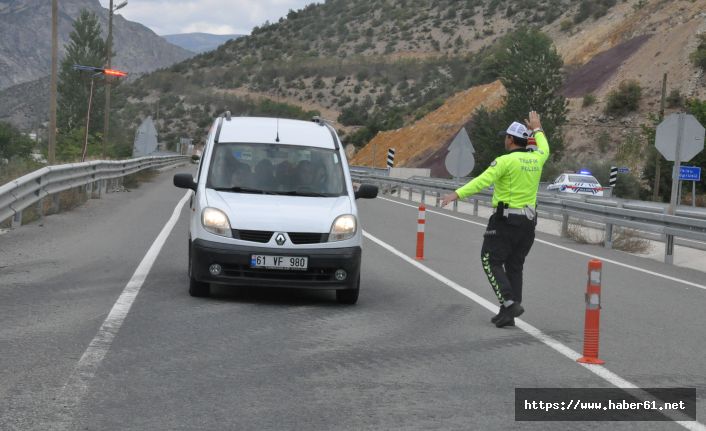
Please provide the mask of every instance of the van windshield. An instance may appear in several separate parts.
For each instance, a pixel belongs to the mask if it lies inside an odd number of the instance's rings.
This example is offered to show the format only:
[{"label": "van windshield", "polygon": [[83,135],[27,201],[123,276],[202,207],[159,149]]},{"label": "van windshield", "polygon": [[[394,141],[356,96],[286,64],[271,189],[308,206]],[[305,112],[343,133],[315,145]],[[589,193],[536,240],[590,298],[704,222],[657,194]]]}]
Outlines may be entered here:
[{"label": "van windshield", "polygon": [[214,147],[208,174],[207,187],[221,191],[229,191],[239,193],[277,194],[297,196],[314,196],[333,197],[347,194],[344,177],[342,162],[336,150],[312,147],[254,143],[219,143]]}]

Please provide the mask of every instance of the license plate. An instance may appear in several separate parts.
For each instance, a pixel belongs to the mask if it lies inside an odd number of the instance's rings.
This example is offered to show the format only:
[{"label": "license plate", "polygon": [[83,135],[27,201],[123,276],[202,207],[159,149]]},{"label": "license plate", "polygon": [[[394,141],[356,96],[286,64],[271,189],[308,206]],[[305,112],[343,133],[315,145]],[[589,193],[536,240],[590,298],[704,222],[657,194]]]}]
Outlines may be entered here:
[{"label": "license plate", "polygon": [[306,270],[308,267],[308,258],[299,256],[283,256],[261,255],[251,255],[251,267],[256,268],[291,270]]}]

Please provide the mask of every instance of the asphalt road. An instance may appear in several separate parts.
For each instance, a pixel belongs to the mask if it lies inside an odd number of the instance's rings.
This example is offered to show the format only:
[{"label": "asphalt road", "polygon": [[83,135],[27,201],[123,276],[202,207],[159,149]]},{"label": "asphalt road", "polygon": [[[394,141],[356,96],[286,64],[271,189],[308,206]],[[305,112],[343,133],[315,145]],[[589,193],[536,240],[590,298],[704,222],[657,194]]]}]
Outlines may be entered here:
[{"label": "asphalt road", "polygon": [[[354,307],[336,304],[333,293],[295,290],[215,288],[213,298],[198,299],[188,296],[186,206],[157,257],[129,311],[86,380],[81,392],[71,382],[79,363],[184,192],[171,186],[171,171],[129,193],[115,193],[69,213],[48,217],[39,225],[27,226],[0,236],[0,430],[57,429],[106,430],[231,430],[488,429],[612,429],[639,430],[685,429],[675,422],[516,422],[514,418],[514,387],[613,387],[609,379],[579,365],[520,328],[497,329],[488,322],[493,312],[391,252],[390,247],[413,257],[417,210],[403,202],[380,199],[358,202],[365,233],[360,301]],[[610,372],[640,387],[697,387],[697,419],[706,418],[706,360],[704,356],[706,290],[607,262],[604,267],[601,356]],[[587,257],[537,241],[526,263],[523,320],[566,348],[581,352]],[[489,301],[494,300],[478,260],[483,219],[428,213],[426,259],[422,265]],[[598,247],[581,246],[540,233],[540,240],[702,285],[706,284],[705,273],[675,268]]]}]

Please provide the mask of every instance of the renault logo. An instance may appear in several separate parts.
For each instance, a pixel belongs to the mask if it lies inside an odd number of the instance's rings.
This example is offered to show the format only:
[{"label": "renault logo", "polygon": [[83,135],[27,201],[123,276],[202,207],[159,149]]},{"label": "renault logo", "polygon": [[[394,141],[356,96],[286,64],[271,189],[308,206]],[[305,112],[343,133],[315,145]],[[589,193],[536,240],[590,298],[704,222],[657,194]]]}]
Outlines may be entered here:
[{"label": "renault logo", "polygon": [[282,233],[278,233],[275,238],[276,243],[280,246],[282,246],[285,242],[286,241],[285,237]]}]

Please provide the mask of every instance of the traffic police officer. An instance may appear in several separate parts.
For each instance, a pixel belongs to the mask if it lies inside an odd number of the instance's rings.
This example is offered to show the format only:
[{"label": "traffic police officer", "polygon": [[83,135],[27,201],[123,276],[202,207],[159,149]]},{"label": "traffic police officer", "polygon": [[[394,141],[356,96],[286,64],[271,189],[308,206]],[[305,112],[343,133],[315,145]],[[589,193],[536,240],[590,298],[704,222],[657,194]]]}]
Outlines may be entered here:
[{"label": "traffic police officer", "polygon": [[[481,251],[482,266],[500,303],[499,313],[490,320],[498,327],[510,326],[514,325],[514,318],[522,314],[524,310],[521,305],[523,277],[522,272],[525,259],[534,241],[535,236],[537,195],[542,169],[549,155],[549,145],[541,127],[540,116],[532,110],[526,123],[529,129],[520,123],[514,122],[501,134],[505,136],[505,147],[508,153],[495,159],[483,173],[452,193],[445,196],[440,204],[444,206],[457,199],[463,199],[480,191],[494,183],[494,190],[492,200],[494,211],[488,222]],[[536,140],[536,146],[526,146],[531,135]]]}]

